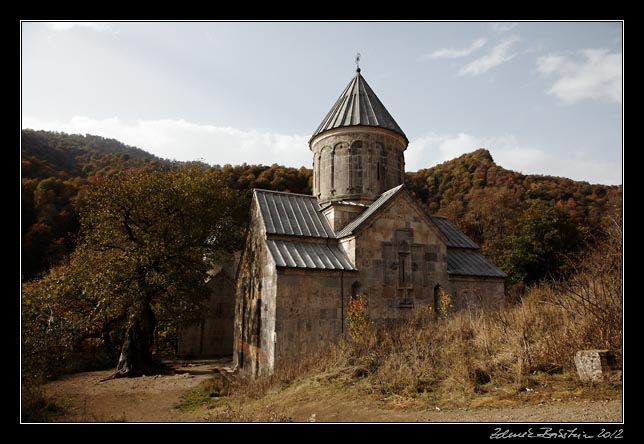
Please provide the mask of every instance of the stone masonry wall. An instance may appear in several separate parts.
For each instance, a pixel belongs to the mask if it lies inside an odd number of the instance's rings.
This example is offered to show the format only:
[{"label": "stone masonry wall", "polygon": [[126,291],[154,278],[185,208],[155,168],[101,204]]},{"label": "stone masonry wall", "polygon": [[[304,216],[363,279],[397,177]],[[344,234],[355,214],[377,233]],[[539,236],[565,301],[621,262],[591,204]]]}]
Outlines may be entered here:
[{"label": "stone masonry wall", "polygon": [[[274,339],[275,343],[275,364],[279,366],[316,351],[323,347],[340,339],[343,332],[343,323],[351,278],[355,273],[342,271],[279,268],[277,282],[279,289],[277,300],[278,304],[276,314]],[[342,303],[343,293],[345,298],[344,307]]]},{"label": "stone masonry wall", "polygon": [[248,236],[238,271],[236,293],[234,329],[234,349],[233,358],[240,371],[254,376],[271,373],[274,364],[274,346],[272,334],[275,327],[275,314],[277,274],[275,270],[275,265],[264,243],[265,231],[262,225],[257,204],[254,199],[251,208],[251,219]]},{"label": "stone masonry wall", "polygon": [[231,355],[233,351],[233,332],[235,297],[235,282],[222,270],[208,282],[208,286],[211,291],[210,297],[206,305],[206,315],[204,321],[196,325],[192,325],[179,329],[178,338],[177,356],[181,358],[198,358],[217,357]]},{"label": "stone masonry wall", "polygon": [[[433,307],[435,290],[440,287],[448,289],[450,284],[447,273],[446,248],[436,229],[405,192],[396,197],[392,205],[376,217],[374,222],[355,236],[355,262],[360,274],[352,284],[353,293],[367,295],[369,315],[374,320],[395,319],[405,317],[414,306],[429,305]],[[350,248],[352,241],[346,239],[340,244]]]},{"label": "stone masonry wall", "polygon": [[400,136],[381,129],[371,129],[367,127],[356,127],[355,131],[340,130],[334,135],[318,139],[312,147],[313,155],[313,192],[322,205],[331,200],[344,199],[370,203],[382,193],[404,182],[404,151],[406,147],[401,141]]},{"label": "stone masonry wall", "polygon": [[336,203],[332,203],[322,212],[335,232],[339,231],[365,211],[366,207],[362,206]]},{"label": "stone masonry wall", "polygon": [[504,292],[505,287],[503,278],[480,277],[464,276],[450,276],[450,282],[451,286],[448,292],[452,298],[453,310],[474,310],[499,309],[503,308],[505,299]]}]

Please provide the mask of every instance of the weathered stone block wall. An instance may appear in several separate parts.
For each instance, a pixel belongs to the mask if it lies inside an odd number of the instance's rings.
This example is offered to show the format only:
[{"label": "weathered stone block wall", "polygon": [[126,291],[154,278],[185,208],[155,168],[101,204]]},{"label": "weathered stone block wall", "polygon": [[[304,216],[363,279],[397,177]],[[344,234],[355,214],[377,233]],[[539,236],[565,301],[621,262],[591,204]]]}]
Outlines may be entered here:
[{"label": "weathered stone block wall", "polygon": [[356,259],[355,255],[356,247],[356,240],[355,236],[349,236],[339,240],[339,245],[345,253],[352,264],[356,265]]},{"label": "weathered stone block wall", "polygon": [[275,304],[277,275],[275,271],[275,265],[264,242],[266,234],[259,213],[259,208],[254,200],[251,206],[251,224],[238,271],[235,302],[234,339],[234,352],[233,357],[234,363],[242,372],[254,375],[267,374],[271,372],[274,364],[274,344],[272,340],[272,333],[275,327]]},{"label": "weathered stone block wall", "polygon": [[339,199],[371,202],[384,192],[404,182],[404,152],[406,145],[402,136],[381,128],[356,127],[350,130],[343,128],[319,137],[312,143],[313,159],[313,193],[321,203]]},{"label": "weathered stone block wall", "polygon": [[204,321],[199,324],[180,328],[178,334],[177,356],[181,358],[204,358],[231,355],[233,351],[233,333],[235,298],[235,282],[222,270],[207,283],[211,291],[211,295],[206,305],[206,312]]},{"label": "weathered stone block wall", "polygon": [[[434,293],[438,287],[449,289],[446,256],[447,250],[437,230],[413,203],[407,194],[401,194],[386,210],[378,215],[372,224],[361,231],[355,237],[355,262],[359,275],[353,283],[353,293],[367,295],[369,315],[374,320],[396,319],[406,316],[413,307],[423,305],[434,306]],[[342,245],[349,250],[352,240],[343,240]]]},{"label": "weathered stone block wall", "polygon": [[450,286],[445,289],[451,297],[453,307],[452,309],[456,311],[463,310],[478,310],[499,309],[503,308],[505,299],[504,293],[505,289],[504,283],[504,279],[500,278],[464,276],[450,276]]},{"label": "weathered stone block wall", "polygon": [[323,213],[331,226],[335,232],[339,231],[356,218],[366,210],[365,206],[334,203],[323,211]]},{"label": "weathered stone block wall", "polygon": [[[344,313],[348,299],[349,281],[356,273],[326,270],[306,270],[279,268],[277,282],[279,289],[275,322],[275,362],[279,366],[316,351],[342,337]],[[343,305],[342,299],[343,294],[345,300]]]}]

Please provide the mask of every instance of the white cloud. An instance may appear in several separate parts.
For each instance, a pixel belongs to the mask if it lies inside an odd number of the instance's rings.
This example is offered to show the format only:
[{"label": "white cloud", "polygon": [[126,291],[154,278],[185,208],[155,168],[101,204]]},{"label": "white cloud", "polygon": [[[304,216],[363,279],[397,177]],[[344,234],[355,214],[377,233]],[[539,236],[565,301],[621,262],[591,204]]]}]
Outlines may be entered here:
[{"label": "white cloud", "polygon": [[182,119],[141,120],[131,124],[121,121],[117,118],[95,119],[76,115],[68,122],[45,121],[23,116],[23,128],[39,129],[77,134],[91,134],[116,139],[126,144],[138,147],[163,158],[185,161],[201,160],[209,164],[261,164],[270,165],[274,163],[295,167],[305,166],[311,168],[312,156],[308,147],[308,137],[270,132],[260,132],[253,130],[243,130],[224,126],[202,125],[189,122]]},{"label": "white cloud", "polygon": [[45,23],[53,30],[58,31],[68,31],[74,28],[87,28],[99,32],[106,31],[110,31],[111,29],[108,23],[102,22],[49,22]]},{"label": "white cloud", "polygon": [[576,60],[560,55],[552,54],[537,58],[537,71],[547,77],[556,77],[555,81],[547,92],[568,105],[586,99],[605,100],[622,103],[622,53],[612,53],[604,49],[586,49],[577,52],[582,60]]},{"label": "white cloud", "polygon": [[469,47],[462,49],[452,49],[448,48],[436,50],[430,54],[424,55],[423,58],[460,58],[465,57],[484,46],[486,42],[486,38],[477,38]]},{"label": "white cloud", "polygon": [[554,154],[539,148],[524,145],[517,141],[515,136],[509,135],[494,137],[479,137],[465,133],[461,133],[454,135],[439,135],[431,133],[422,136],[412,141],[405,153],[407,171],[416,171],[422,168],[427,168],[481,148],[485,148],[489,150],[497,165],[526,174],[536,174],[558,176],[592,183],[615,184],[622,184],[622,172],[620,164],[590,159],[584,155],[582,149],[570,156],[573,151]]},{"label": "white cloud", "polygon": [[510,60],[515,57],[516,53],[510,53],[510,50],[515,43],[519,40],[515,35],[499,43],[493,47],[489,53],[467,64],[459,71],[459,75],[463,75],[467,74],[473,76],[482,74]]},{"label": "white cloud", "polygon": [[491,29],[496,32],[501,33],[507,32],[513,29],[517,26],[518,26],[518,23],[514,22],[495,22],[490,25]]}]

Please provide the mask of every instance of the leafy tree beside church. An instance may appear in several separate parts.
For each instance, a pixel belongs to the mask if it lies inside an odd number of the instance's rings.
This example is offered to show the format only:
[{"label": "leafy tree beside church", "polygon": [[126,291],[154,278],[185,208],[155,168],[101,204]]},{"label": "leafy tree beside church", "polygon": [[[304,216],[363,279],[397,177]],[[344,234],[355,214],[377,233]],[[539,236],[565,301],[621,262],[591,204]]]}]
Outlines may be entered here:
[{"label": "leafy tree beside church", "polygon": [[102,179],[88,189],[80,210],[80,240],[68,263],[54,270],[42,280],[23,286],[23,319],[24,353],[27,358],[42,345],[33,341],[32,333],[44,341],[57,337],[69,337],[69,347],[76,345],[88,336],[104,336],[105,322],[120,320],[125,332],[117,370],[119,376],[139,375],[154,366],[152,356],[155,328],[160,320],[178,323],[189,322],[199,318],[201,305],[207,295],[206,280],[208,272],[220,253],[239,248],[247,209],[246,198],[239,192],[223,186],[219,175],[194,167],[189,169],[150,172],[134,171]]}]

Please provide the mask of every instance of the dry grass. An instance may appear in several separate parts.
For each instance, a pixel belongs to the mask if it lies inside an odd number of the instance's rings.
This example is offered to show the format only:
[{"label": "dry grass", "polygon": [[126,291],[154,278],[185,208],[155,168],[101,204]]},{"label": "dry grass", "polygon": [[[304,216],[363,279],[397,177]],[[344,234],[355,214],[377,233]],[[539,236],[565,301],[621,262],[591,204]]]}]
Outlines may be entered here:
[{"label": "dry grass", "polygon": [[437,320],[419,311],[408,321],[382,329],[372,329],[359,340],[343,341],[328,349],[285,368],[277,370],[273,375],[254,379],[236,378],[229,384],[230,396],[207,400],[209,414],[204,418],[210,421],[272,422],[292,420],[292,408],[298,404],[315,404],[315,399],[335,399],[341,396],[347,403],[356,398],[390,410],[408,410],[432,408],[440,405],[442,409],[512,407],[562,401],[620,399],[622,383],[609,381],[595,384],[580,383],[574,370],[573,355],[580,346],[594,346],[579,339],[592,336],[591,324],[571,318],[569,312],[555,305],[542,303],[545,287],[532,291],[522,303],[503,312],[487,313],[460,313],[449,318]]},{"label": "dry grass", "polygon": [[28,381],[23,381],[21,388],[21,418],[22,422],[51,422],[52,419],[62,414],[69,407],[69,403],[64,400],[58,399],[50,399],[45,396],[41,385],[32,383]]},{"label": "dry grass", "polygon": [[287,393],[296,400],[298,387],[314,387],[318,396],[340,391],[359,397],[367,397],[395,409],[439,405],[448,408],[475,407],[503,407],[580,399],[597,400],[618,399],[621,395],[621,381],[607,381],[596,384],[581,383],[577,378],[574,361],[576,350],[606,348],[614,351],[621,363],[622,333],[621,242],[607,241],[587,256],[569,281],[564,283],[545,283],[529,290],[520,302],[501,311],[462,312],[438,319],[430,312],[417,309],[407,320],[381,328],[370,328],[359,335],[276,371],[273,375],[254,379],[236,379],[230,386],[231,396],[214,406],[211,420],[257,420],[256,415],[267,420],[283,420],[289,416],[272,401]]}]

